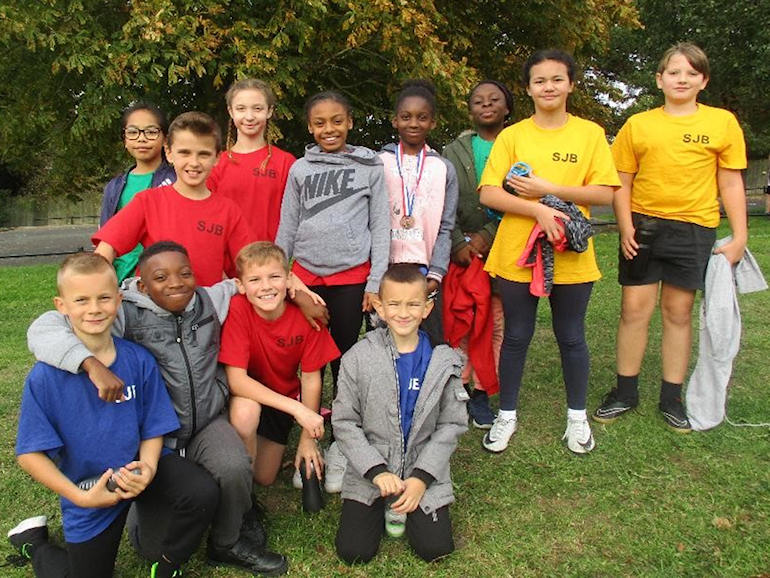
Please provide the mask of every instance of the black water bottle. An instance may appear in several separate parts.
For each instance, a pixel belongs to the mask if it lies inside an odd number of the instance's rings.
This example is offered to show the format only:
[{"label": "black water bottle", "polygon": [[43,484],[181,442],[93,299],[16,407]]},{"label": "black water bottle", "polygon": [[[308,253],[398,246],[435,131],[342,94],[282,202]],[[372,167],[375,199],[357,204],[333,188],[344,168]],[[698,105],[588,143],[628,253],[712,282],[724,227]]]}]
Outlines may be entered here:
[{"label": "black water bottle", "polygon": [[311,474],[309,479],[306,476],[305,462],[303,458],[300,463],[299,469],[302,481],[302,507],[305,512],[310,513],[315,513],[319,511],[324,507],[324,503],[319,480],[312,464],[311,465]]},{"label": "black water bottle", "polygon": [[653,241],[655,236],[656,222],[654,219],[646,219],[640,222],[635,230],[634,239],[637,244],[637,255],[631,260],[629,274],[634,279],[640,279],[644,278],[647,272]]}]

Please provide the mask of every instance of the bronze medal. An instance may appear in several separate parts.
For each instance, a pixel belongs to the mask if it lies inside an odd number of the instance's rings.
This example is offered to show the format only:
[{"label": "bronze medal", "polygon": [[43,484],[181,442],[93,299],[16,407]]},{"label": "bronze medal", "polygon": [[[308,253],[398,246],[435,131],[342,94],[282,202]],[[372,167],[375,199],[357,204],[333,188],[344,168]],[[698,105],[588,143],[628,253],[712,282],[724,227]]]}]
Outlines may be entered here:
[{"label": "bronze medal", "polygon": [[415,218],[410,215],[406,215],[401,218],[400,223],[403,229],[410,229],[414,226],[415,222]]}]

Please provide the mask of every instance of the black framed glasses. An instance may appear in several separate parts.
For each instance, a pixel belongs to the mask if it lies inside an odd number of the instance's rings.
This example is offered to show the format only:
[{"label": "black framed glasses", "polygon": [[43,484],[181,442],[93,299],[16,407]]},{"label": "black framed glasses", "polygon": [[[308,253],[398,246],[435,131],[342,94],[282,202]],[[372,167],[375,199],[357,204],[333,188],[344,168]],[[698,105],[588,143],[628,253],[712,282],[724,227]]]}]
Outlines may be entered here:
[{"label": "black framed glasses", "polygon": [[130,125],[129,127],[125,128],[123,132],[124,137],[128,140],[137,140],[142,133],[147,140],[156,140],[162,134],[162,130],[158,127],[152,126],[141,129]]}]

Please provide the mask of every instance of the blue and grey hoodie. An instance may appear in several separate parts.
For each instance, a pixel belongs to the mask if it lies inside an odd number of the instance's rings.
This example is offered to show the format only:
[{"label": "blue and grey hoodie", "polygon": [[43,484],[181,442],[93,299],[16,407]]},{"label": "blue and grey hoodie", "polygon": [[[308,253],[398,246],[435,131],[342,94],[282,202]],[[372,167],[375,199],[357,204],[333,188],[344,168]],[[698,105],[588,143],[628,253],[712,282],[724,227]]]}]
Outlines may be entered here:
[{"label": "blue and grey hoodie", "polygon": [[371,269],[365,288],[366,292],[378,292],[381,277],[387,268],[390,243],[390,229],[387,194],[384,187],[383,165],[377,154],[366,147],[347,146],[344,151],[336,153],[322,152],[318,145],[307,145],[304,157],[296,161],[291,167],[282,204],[280,223],[275,243],[283,248],[289,258],[293,257],[308,271],[322,277],[341,272],[370,260]]}]

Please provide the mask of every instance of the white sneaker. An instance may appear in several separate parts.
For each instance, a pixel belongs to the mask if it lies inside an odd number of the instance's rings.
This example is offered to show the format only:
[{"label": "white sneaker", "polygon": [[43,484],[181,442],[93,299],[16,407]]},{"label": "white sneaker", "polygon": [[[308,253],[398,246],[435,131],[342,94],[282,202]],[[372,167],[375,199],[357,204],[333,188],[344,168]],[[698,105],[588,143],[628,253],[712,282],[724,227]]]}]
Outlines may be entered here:
[{"label": "white sneaker", "polygon": [[296,489],[302,489],[302,482],[301,475],[299,469],[295,468],[295,470],[294,474],[292,478],[292,486]]},{"label": "white sneaker", "polygon": [[339,449],[338,444],[334,441],[325,452],[324,488],[327,493],[340,493],[342,489],[343,478],[347,463],[347,460]]},{"label": "white sneaker", "polygon": [[494,453],[499,453],[505,450],[508,446],[510,440],[517,428],[517,419],[503,419],[498,415],[495,419],[490,429],[485,435],[482,441],[483,447],[487,450]]},{"label": "white sneaker", "polygon": [[567,426],[562,439],[567,441],[567,446],[569,450],[577,454],[585,454],[594,449],[595,443],[588,420],[586,419],[568,419]]}]

